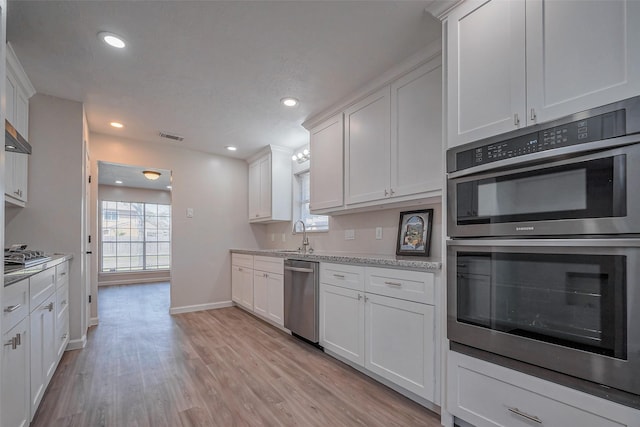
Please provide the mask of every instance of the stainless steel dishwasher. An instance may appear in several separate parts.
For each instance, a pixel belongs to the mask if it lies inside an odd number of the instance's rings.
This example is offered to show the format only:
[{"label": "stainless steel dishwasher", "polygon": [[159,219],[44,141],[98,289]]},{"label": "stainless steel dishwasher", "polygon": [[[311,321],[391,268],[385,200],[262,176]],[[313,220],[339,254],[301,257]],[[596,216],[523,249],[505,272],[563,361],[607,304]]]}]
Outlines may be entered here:
[{"label": "stainless steel dishwasher", "polygon": [[319,263],[293,259],[285,259],[284,264],[284,326],[296,336],[300,337],[314,344],[318,343],[319,335]]}]

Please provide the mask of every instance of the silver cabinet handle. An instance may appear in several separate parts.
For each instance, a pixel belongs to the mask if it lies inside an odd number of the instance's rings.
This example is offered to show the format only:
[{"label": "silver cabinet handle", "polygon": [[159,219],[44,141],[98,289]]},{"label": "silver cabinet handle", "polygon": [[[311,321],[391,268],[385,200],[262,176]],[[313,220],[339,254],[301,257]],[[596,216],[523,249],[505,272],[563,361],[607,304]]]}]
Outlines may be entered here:
[{"label": "silver cabinet handle", "polygon": [[345,276],[343,275],[338,274],[334,274],[332,275],[336,278],[343,279],[345,279]]},{"label": "silver cabinet handle", "polygon": [[64,276],[68,273],[64,272],[61,272],[60,275],[62,276]]},{"label": "silver cabinet handle", "polygon": [[370,298],[365,295],[364,297],[364,301],[367,302],[369,299]]},{"label": "silver cabinet handle", "polygon": [[16,337],[12,337],[11,339],[4,344],[4,346],[11,346],[12,350],[18,349],[17,348],[18,344],[17,343],[17,339]]},{"label": "silver cabinet handle", "polygon": [[514,113],[514,124],[515,126],[519,126],[520,125],[520,121],[518,113]]},{"label": "silver cabinet handle", "polygon": [[537,117],[536,113],[534,108],[531,108],[530,113],[530,117],[531,121],[536,121]]},{"label": "silver cabinet handle", "polygon": [[17,190],[13,192],[14,194],[19,196],[20,195],[19,190]]},{"label": "silver cabinet handle", "polygon": [[542,420],[535,416],[531,415],[528,414],[521,411],[517,408],[507,407],[508,410],[512,413],[521,417],[539,424],[542,424]]},{"label": "silver cabinet handle", "polygon": [[361,300],[362,299],[362,295],[358,293],[358,300]]},{"label": "silver cabinet handle", "polygon": [[16,339],[18,347],[20,344],[21,346],[21,334],[19,333],[16,334]]},{"label": "silver cabinet handle", "polygon": [[395,192],[391,187],[390,191],[390,195],[394,195],[395,193]]},{"label": "silver cabinet handle", "polygon": [[388,191],[385,187],[384,193],[385,197],[389,195]]},{"label": "silver cabinet handle", "polygon": [[4,312],[9,313],[13,312],[17,310],[21,307],[21,304],[18,304],[14,305],[5,307]]},{"label": "silver cabinet handle", "polygon": [[284,269],[289,271],[298,272],[309,273],[313,273],[314,271],[313,269],[307,268],[291,267],[285,266]]},{"label": "silver cabinet handle", "polygon": [[385,281],[384,283],[387,285],[396,286],[401,287],[402,285],[402,283],[396,282]]},{"label": "silver cabinet handle", "polygon": [[43,307],[42,306],[42,310],[48,310],[50,312],[52,311],[54,306],[53,302],[52,302],[47,305]]}]

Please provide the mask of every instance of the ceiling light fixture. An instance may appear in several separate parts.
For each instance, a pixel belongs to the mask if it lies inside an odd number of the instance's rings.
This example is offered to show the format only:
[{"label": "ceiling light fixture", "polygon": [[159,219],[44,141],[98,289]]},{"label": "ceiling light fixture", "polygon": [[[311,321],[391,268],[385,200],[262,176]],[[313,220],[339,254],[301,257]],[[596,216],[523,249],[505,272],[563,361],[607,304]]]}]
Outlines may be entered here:
[{"label": "ceiling light fixture", "polygon": [[298,163],[302,163],[308,161],[310,158],[310,150],[306,148],[303,150],[293,155],[292,156],[292,161],[297,161]]},{"label": "ceiling light fixture", "polygon": [[98,37],[107,44],[115,48],[121,49],[127,46],[123,39],[119,36],[115,34],[108,32],[98,32]]},{"label": "ceiling light fixture", "polygon": [[146,170],[141,173],[148,179],[154,181],[158,179],[161,175],[161,173],[156,171]]},{"label": "ceiling light fixture", "polygon": [[293,107],[297,106],[299,102],[296,98],[290,97],[286,97],[281,99],[281,103],[285,106],[289,107]]},{"label": "ceiling light fixture", "polygon": [[166,188],[168,189],[172,189],[172,186],[171,185],[167,185]]},{"label": "ceiling light fixture", "polygon": [[237,149],[237,147],[233,146],[226,146],[225,148],[230,151],[236,151]]},{"label": "ceiling light fixture", "polygon": [[121,123],[117,122],[111,122],[110,124],[112,127],[120,129],[124,127],[125,126]]},{"label": "ceiling light fixture", "polygon": [[116,180],[115,183],[118,184],[123,184],[123,181],[119,180]]}]

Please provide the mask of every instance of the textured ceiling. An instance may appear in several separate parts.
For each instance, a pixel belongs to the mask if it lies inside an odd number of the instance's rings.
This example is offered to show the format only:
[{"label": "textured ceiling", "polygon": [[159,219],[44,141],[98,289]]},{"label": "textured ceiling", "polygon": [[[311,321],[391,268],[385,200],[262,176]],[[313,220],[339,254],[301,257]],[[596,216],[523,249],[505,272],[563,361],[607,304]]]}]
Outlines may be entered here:
[{"label": "textured ceiling", "polygon": [[[439,37],[441,24],[424,11],[426,1],[235,1],[8,1],[7,37],[38,93],[84,102],[91,131],[164,144],[176,144],[193,149],[246,159],[266,144],[299,147],[308,140],[308,133],[300,126],[305,119],[324,110]],[[107,47],[97,37],[98,31],[108,31],[121,35],[129,45],[122,51]],[[184,143],[168,142],[157,135],[160,130],[185,136]],[[285,96],[297,97],[302,103],[293,109],[285,109],[278,101]],[[123,130],[114,130],[108,124],[115,120],[126,124]],[[226,144],[239,146],[236,154],[225,151]]]}]

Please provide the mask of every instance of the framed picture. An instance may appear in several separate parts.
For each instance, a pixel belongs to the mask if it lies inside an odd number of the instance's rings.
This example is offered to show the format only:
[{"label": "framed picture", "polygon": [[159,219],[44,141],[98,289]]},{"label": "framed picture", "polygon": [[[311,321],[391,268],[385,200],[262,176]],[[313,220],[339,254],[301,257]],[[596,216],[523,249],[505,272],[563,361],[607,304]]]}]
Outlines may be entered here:
[{"label": "framed picture", "polygon": [[433,209],[423,209],[425,210],[406,211],[400,213],[396,255],[413,256],[429,256],[433,214]]}]

